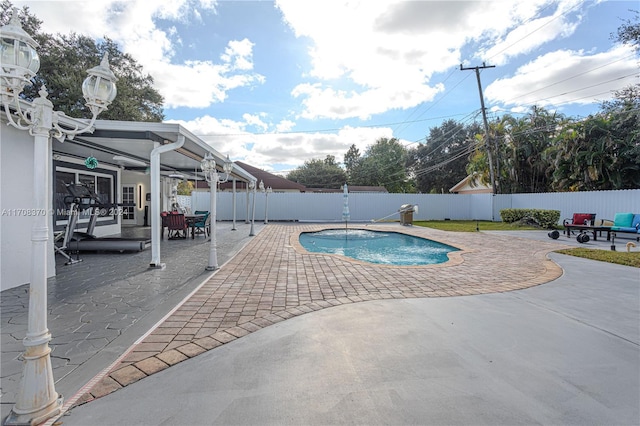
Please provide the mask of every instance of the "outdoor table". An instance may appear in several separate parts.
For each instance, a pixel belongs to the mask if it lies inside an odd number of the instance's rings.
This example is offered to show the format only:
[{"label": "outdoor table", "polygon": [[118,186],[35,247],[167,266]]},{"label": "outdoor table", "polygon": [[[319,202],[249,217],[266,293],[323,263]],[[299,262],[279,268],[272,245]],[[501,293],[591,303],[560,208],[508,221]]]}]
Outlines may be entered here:
[{"label": "outdoor table", "polygon": [[584,232],[588,232],[586,231],[592,232],[594,241],[597,241],[597,235],[599,231],[600,235],[602,237],[602,231],[607,231],[607,241],[610,241],[611,227],[609,226],[601,226],[579,225],[569,225],[565,225],[565,229],[567,237],[570,237],[571,233],[571,230],[575,229]]}]

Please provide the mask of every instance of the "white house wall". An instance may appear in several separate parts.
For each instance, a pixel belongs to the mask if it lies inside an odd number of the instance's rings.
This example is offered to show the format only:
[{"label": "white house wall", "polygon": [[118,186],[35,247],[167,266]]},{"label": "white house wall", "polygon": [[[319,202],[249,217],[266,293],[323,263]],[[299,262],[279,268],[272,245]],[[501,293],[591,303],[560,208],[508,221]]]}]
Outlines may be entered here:
[{"label": "white house wall", "polygon": [[[34,188],[33,167],[34,138],[25,131],[20,131],[2,122],[0,130],[0,284],[1,290],[15,287],[29,282],[31,265],[31,232],[34,214],[33,186]],[[47,261],[47,277],[55,276],[55,265],[53,243],[53,228],[50,213],[49,216],[49,247]],[[47,214],[51,208],[51,195],[48,200]],[[48,193],[52,194],[50,180]]]}]

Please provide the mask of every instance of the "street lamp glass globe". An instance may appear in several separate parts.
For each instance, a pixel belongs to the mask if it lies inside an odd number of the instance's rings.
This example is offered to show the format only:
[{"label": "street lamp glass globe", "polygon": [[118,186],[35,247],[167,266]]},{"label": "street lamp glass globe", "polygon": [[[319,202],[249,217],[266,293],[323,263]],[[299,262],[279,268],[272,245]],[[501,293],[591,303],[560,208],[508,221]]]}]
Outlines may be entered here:
[{"label": "street lamp glass globe", "polygon": [[36,49],[38,43],[27,33],[22,29],[17,8],[13,8],[11,18],[9,24],[0,27],[0,63],[2,67],[1,74],[11,80],[11,85],[13,90],[19,93],[27,82],[36,75],[40,67],[40,59]]},{"label": "street lamp glass globe", "polygon": [[115,99],[117,92],[116,83],[117,79],[110,69],[108,61],[108,56],[105,52],[101,64],[87,71],[89,75],[84,81],[82,87],[83,94],[88,104],[99,106],[104,109]]},{"label": "street lamp glass globe", "polygon": [[3,35],[0,49],[2,52],[1,60],[3,72],[9,72],[12,67],[29,79],[36,74],[40,66],[40,58],[34,47],[23,41],[6,37],[3,30]]},{"label": "street lamp glass globe", "polygon": [[223,167],[224,171],[227,175],[231,173],[233,169],[233,163],[230,159],[228,155],[227,156]]},{"label": "street lamp glass globe", "polygon": [[215,161],[213,157],[210,152],[207,152],[205,156],[201,162],[201,170],[205,173],[210,173],[214,171],[215,171],[216,165]]}]

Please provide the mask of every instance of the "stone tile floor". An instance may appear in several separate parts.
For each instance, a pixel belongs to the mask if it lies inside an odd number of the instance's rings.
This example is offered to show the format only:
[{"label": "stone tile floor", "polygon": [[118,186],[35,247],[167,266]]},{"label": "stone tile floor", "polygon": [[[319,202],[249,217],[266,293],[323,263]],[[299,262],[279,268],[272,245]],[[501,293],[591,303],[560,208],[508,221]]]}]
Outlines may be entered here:
[{"label": "stone tile floor", "polygon": [[[179,303],[213,272],[207,271],[209,248],[208,240],[202,236],[180,240],[168,240],[166,236],[161,242],[161,259],[167,266],[165,270],[148,269],[151,256],[150,249],[133,253],[80,253],[81,263],[65,266],[63,256],[56,255],[57,276],[48,281],[48,327],[52,335],[50,345],[52,349],[51,358],[56,387],[67,399],[107,366],[113,362],[144,333]],[[13,406],[22,370],[21,356],[24,349],[22,343],[27,327],[28,303],[28,284],[0,292],[1,350],[0,384],[2,419],[6,416]],[[223,222],[217,226],[218,259],[220,266],[253,237],[249,236],[249,224],[240,223],[234,232],[231,223]],[[122,237],[149,237],[151,228],[123,228]],[[259,232],[263,225],[256,223],[255,230]]]}]

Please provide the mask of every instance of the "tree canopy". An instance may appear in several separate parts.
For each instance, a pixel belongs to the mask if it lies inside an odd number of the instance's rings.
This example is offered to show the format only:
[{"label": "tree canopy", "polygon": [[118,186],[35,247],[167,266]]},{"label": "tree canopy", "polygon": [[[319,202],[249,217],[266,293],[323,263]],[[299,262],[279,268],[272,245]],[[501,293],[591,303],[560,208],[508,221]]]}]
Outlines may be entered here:
[{"label": "tree canopy", "polygon": [[[66,35],[54,35],[41,32],[42,21],[30,13],[29,8],[25,5],[19,13],[23,28],[39,43],[38,52],[41,62],[40,69],[31,86],[27,86],[23,93],[25,98],[31,100],[37,98],[40,87],[44,85],[55,108],[67,115],[78,118],[91,118],[91,113],[84,105],[84,99],[82,93],[82,83],[87,75],[87,70],[99,64],[104,54],[108,52],[111,68],[118,79],[116,85],[118,94],[107,110],[100,114],[100,118],[113,120],[159,122],[164,119],[162,106],[164,99],[153,86],[153,78],[144,72],[141,66],[131,56],[120,51],[117,45],[106,36],[103,41],[97,42],[88,37],[73,33]],[[12,5],[8,0],[3,0],[0,13],[0,24],[4,25],[9,22]]]},{"label": "tree canopy", "polygon": [[424,143],[410,150],[408,154],[410,169],[416,182],[416,190],[423,193],[445,193],[467,175],[465,168],[471,153],[477,141],[475,136],[482,131],[477,123],[464,125],[453,120],[446,120],[441,125],[430,129],[429,135]]},{"label": "tree canopy", "polygon": [[334,156],[328,155],[324,160],[316,159],[308,160],[300,167],[288,173],[287,179],[294,181],[309,187],[332,189],[338,188],[346,182],[346,173],[335,160]]}]

